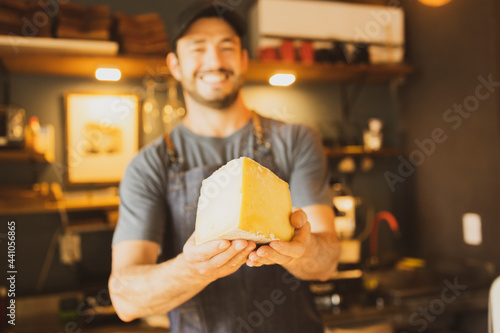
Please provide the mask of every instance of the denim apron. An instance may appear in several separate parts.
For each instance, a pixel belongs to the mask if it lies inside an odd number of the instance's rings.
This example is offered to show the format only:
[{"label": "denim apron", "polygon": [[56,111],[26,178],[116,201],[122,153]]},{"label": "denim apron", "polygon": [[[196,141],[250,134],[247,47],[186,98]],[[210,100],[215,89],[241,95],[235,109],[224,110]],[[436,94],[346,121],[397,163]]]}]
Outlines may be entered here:
[{"label": "denim apron", "polygon": [[[250,267],[243,265],[237,272],[213,282],[198,294],[169,313],[172,333],[182,332],[187,333],[250,333],[265,332],[308,333],[323,332],[322,324],[316,311],[306,283],[295,278],[279,265],[256,267]],[[184,244],[195,230],[196,212],[202,182],[222,165],[209,165],[185,170],[182,159],[178,154],[169,136],[165,137],[169,161],[167,201],[169,219],[167,223],[160,262],[171,259],[182,252]],[[260,116],[253,112],[253,136],[250,140],[251,150],[250,157],[280,176],[279,170],[274,160],[270,143],[264,139]]]}]

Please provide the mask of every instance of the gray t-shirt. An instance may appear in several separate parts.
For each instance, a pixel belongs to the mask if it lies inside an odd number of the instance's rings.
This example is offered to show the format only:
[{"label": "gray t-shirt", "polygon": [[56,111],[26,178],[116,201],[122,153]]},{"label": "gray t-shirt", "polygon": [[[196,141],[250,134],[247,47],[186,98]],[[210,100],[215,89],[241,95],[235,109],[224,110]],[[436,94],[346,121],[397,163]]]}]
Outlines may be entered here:
[{"label": "gray t-shirt", "polygon": [[[119,218],[113,239],[113,244],[127,240],[149,240],[162,244],[166,221],[168,158],[165,141],[162,136],[142,149],[129,164],[120,185],[120,197]],[[315,204],[324,204],[331,205],[331,196],[328,184],[328,173],[327,162],[317,133],[305,125],[299,124],[290,124],[279,121],[261,117],[261,122],[265,139],[271,143],[273,154],[281,176],[289,184],[293,207],[302,207]],[[170,133],[172,141],[179,155],[183,158],[187,169],[210,165],[222,165],[233,159],[243,156],[251,156],[253,137],[253,122],[251,119],[248,124],[229,136],[222,138],[201,136],[194,133],[181,124]]]}]

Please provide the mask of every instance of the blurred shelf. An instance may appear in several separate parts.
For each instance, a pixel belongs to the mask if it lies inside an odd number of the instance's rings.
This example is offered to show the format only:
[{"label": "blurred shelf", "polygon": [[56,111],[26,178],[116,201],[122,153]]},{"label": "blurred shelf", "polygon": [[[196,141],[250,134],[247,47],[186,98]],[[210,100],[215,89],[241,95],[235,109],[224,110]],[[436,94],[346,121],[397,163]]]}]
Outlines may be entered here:
[{"label": "blurred shelf", "polygon": [[94,232],[99,231],[103,231],[114,230],[117,225],[109,223],[104,219],[95,219],[93,220],[83,220],[77,221],[71,220],[66,228],[69,231],[76,233]]},{"label": "blurred shelf", "polygon": [[0,35],[0,52],[3,54],[27,54],[25,53],[37,54],[44,53],[44,54],[91,55],[100,55],[113,56],[118,54],[119,48],[118,42],[103,40],[80,39],[66,38],[38,37],[34,37],[10,35]]},{"label": "blurred shelf", "polygon": [[28,200],[24,201],[18,200],[7,201],[0,203],[0,215],[7,215],[47,213],[56,213],[63,210],[67,212],[78,211],[101,210],[114,210],[118,209],[119,203],[119,196],[111,196],[109,197],[101,197],[78,199],[53,201],[47,200],[43,201],[39,200]]},{"label": "blurred shelf", "polygon": [[21,53],[16,55],[8,54],[0,54],[6,69],[13,74],[26,74],[49,75],[61,76],[94,77],[96,69],[100,67],[112,67],[120,69],[123,78],[139,78],[151,75],[167,75],[168,71],[165,62],[165,58],[161,57],[129,56],[122,55],[118,56],[71,55],[59,54],[37,54]]},{"label": "blurred shelf", "polygon": [[324,147],[325,154],[329,157],[335,158],[339,158],[349,156],[353,157],[356,156],[361,156],[382,157],[393,157],[401,154],[401,151],[395,148],[383,148],[377,151],[368,151],[364,150],[362,146],[347,146],[340,148],[334,148]]},{"label": "blurred shelf", "polygon": [[46,159],[44,154],[23,150],[0,150],[0,161],[5,162],[28,162],[49,163]]},{"label": "blurred shelf", "polygon": [[[42,53],[22,53],[16,54],[0,51],[0,56],[6,69],[13,74],[28,74],[83,77],[93,78],[96,69],[100,67],[115,67],[121,70],[123,78],[141,78],[154,75],[164,76],[169,74],[166,64],[165,57],[153,56],[139,56],[125,55],[109,56],[77,55]],[[277,61],[267,62],[252,60],[245,78],[250,82],[267,82],[270,77],[277,73],[291,73],[295,75],[297,82],[355,82],[359,81],[371,83],[380,83],[403,77],[413,71],[412,67],[403,64],[381,65],[368,65],[328,64],[324,63],[309,65],[298,63],[285,63]]]},{"label": "blurred shelf", "polygon": [[306,83],[317,82],[359,82],[376,83],[387,82],[398,78],[402,78],[413,71],[412,67],[403,64],[381,65],[369,65],[363,64],[357,65],[341,64],[321,63],[310,65],[306,65],[299,63],[267,62],[256,61],[251,61],[249,69],[246,76],[248,82],[267,82],[271,76],[277,73],[288,73],[296,75],[296,82],[302,82]]},{"label": "blurred shelf", "polygon": [[109,197],[94,197],[82,199],[62,200],[61,201],[64,207],[68,211],[74,211],[93,210],[97,209],[104,210],[108,210],[117,209],[119,205],[120,199],[119,201],[119,196],[111,196]]}]

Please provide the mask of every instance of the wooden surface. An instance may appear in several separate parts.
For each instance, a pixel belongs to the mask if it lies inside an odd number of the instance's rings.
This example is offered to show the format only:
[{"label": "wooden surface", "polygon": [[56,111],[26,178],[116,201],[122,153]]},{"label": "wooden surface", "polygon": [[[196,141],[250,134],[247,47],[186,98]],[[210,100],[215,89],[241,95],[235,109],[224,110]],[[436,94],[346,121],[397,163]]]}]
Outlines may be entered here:
[{"label": "wooden surface", "polygon": [[43,163],[47,162],[44,155],[39,153],[22,150],[0,150],[0,161],[23,162],[27,162],[31,161],[36,162]]},{"label": "wooden surface", "polygon": [[[122,73],[122,78],[141,78],[151,75],[168,75],[168,71],[164,57],[115,56],[62,55],[54,54],[36,54],[21,53],[16,55],[0,53],[1,58],[9,72],[15,74],[30,74],[85,77],[94,77],[96,68],[107,67],[119,68]],[[287,64],[279,61],[265,62],[252,60],[245,79],[250,82],[267,82],[270,77],[277,73],[290,73],[296,75],[296,82],[354,82],[365,81],[370,83],[385,82],[399,77],[403,77],[412,72],[412,67],[400,64],[388,65],[358,65],[336,64],[325,64],[305,65],[298,63]]]},{"label": "wooden surface", "polygon": [[398,149],[392,148],[383,148],[377,151],[368,151],[364,150],[362,146],[348,146],[340,148],[332,148],[324,147],[325,154],[329,157],[335,157],[356,156],[360,156],[387,157],[396,156],[402,153]]},{"label": "wooden surface", "polygon": [[52,201],[47,200],[43,201],[39,200],[28,201],[14,200],[11,202],[3,202],[0,206],[0,215],[28,214],[47,213],[54,213],[60,210],[73,211],[100,210],[110,210],[117,209],[119,204],[119,196],[112,196],[110,197],[101,197],[66,200]]},{"label": "wooden surface", "polygon": [[279,73],[288,73],[296,75],[296,82],[303,82],[307,83],[314,82],[358,82],[362,81],[371,83],[384,82],[400,77],[402,77],[412,72],[412,68],[406,65],[359,65],[337,64],[331,64],[327,63],[323,64],[305,65],[298,63],[287,64],[282,62],[262,62],[252,61],[246,77],[248,81],[263,82],[267,81],[272,75]]},{"label": "wooden surface", "polygon": [[53,75],[60,76],[94,77],[96,69],[100,67],[111,67],[120,69],[123,78],[135,78],[144,77],[148,75],[163,75],[168,74],[164,58],[154,57],[122,56],[113,57],[103,56],[67,55],[41,54],[43,55],[20,54],[15,56],[9,55],[1,56],[4,63],[7,69],[10,73],[23,74]]}]

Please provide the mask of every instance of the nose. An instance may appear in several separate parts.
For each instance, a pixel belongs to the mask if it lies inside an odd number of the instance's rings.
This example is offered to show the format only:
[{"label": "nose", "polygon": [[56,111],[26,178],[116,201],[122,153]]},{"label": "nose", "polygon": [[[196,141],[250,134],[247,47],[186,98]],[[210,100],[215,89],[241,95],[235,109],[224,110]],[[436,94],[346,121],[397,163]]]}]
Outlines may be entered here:
[{"label": "nose", "polygon": [[206,66],[207,67],[211,69],[218,69],[222,67],[222,60],[220,52],[218,48],[214,45],[208,45],[206,49],[206,51],[204,55],[204,62]]}]

